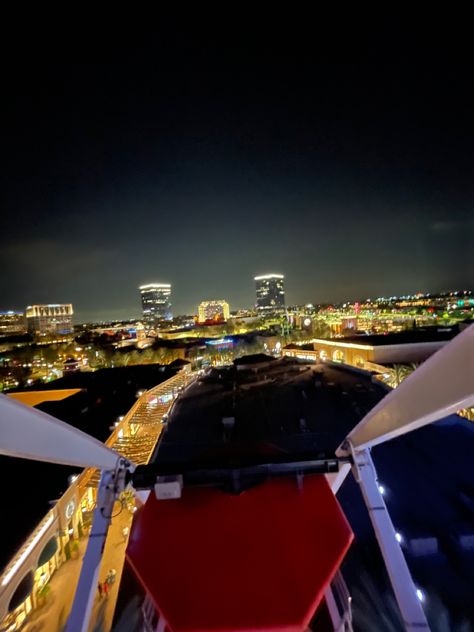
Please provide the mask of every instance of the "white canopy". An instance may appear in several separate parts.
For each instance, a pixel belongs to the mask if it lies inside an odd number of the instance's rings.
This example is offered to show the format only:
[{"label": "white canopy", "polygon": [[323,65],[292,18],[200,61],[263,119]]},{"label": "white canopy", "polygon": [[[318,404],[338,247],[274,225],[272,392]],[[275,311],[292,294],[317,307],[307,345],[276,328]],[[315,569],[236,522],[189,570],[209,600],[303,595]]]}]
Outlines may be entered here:
[{"label": "white canopy", "polygon": [[[474,406],[474,326],[473,324],[432,356],[391,392],[360,421],[347,437],[354,448],[361,449],[370,447],[411,431],[456,412],[463,408]],[[343,442],[336,452],[340,456],[349,453]]]},{"label": "white canopy", "polygon": [[120,456],[119,454],[91,436],[41,411],[27,406],[4,395],[0,395],[0,454],[17,457],[82,467],[96,467],[102,469],[114,469]]}]

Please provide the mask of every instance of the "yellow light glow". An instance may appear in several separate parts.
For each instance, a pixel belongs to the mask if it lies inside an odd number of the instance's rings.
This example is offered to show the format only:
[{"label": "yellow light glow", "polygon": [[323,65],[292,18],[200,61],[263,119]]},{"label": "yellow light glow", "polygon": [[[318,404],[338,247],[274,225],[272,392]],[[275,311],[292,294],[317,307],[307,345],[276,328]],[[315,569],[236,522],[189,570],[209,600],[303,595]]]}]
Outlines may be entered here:
[{"label": "yellow light glow", "polygon": [[359,349],[374,350],[374,347],[371,345],[361,345],[353,343],[334,342],[329,340],[314,339],[311,342],[325,345],[349,348]]},{"label": "yellow light glow", "polygon": [[4,575],[1,582],[2,586],[7,585],[16,572],[50,526],[54,520],[54,516],[50,514],[47,519],[37,531],[24,549],[23,549],[18,557]]}]

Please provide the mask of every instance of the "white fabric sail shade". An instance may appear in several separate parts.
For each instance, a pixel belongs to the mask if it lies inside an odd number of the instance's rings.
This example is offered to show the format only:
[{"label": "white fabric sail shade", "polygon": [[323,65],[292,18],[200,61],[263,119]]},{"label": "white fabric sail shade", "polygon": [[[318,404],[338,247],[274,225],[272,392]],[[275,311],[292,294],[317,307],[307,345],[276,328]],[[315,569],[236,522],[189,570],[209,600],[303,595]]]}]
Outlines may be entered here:
[{"label": "white fabric sail shade", "polygon": [[16,457],[82,467],[95,467],[103,469],[114,469],[120,456],[119,454],[91,436],[39,410],[27,406],[3,395],[0,395],[0,454]]},{"label": "white fabric sail shade", "polygon": [[[370,447],[411,431],[463,409],[474,405],[474,325],[471,325],[427,360],[370,411],[349,434],[347,438],[355,449],[362,449]],[[341,456],[348,454],[348,446],[344,441],[335,453]]]}]

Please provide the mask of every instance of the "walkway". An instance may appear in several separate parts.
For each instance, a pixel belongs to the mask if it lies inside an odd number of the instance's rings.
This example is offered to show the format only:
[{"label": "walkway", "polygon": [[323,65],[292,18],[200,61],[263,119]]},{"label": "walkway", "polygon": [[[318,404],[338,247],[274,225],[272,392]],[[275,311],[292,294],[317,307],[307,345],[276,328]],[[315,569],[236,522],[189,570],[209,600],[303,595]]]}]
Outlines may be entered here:
[{"label": "walkway", "polygon": [[[150,459],[164,426],[160,423],[163,414],[169,410],[174,400],[166,397],[166,403],[160,402],[158,398],[173,393],[174,395],[190,381],[190,376],[181,373],[166,381],[142,395],[110,437],[106,444],[139,463],[145,463]],[[122,532],[125,527],[131,528],[134,513],[117,501],[105,545],[98,581],[104,582],[109,570],[115,569],[116,577],[107,597],[100,597],[97,588],[91,622],[90,632],[108,632],[111,628],[125,557],[126,543]],[[27,632],[63,632],[72,604],[88,540],[86,536],[79,544],[79,556],[64,563],[54,574],[50,582],[51,589],[44,606],[32,612],[23,630]],[[86,485],[92,485],[97,478],[97,473],[90,469],[84,471],[81,477],[87,480]],[[135,434],[130,434],[131,423],[136,428]]]},{"label": "walkway", "polygon": [[[127,526],[130,530],[133,515],[126,507],[122,508],[120,503],[116,503],[114,510],[115,516],[112,520],[105,546],[99,577],[99,581],[104,582],[108,572],[112,569],[116,569],[116,581],[111,585],[108,597],[101,599],[97,590],[90,630],[94,632],[102,632],[110,629],[123,567],[126,544],[122,531]],[[70,560],[61,566],[56,572],[50,581],[51,591],[47,598],[45,606],[32,613],[29,623],[24,627],[25,632],[60,632],[64,630],[68,614],[72,606],[74,595],[78,580],[87,543],[87,538],[80,543],[80,554],[77,560]]]},{"label": "walkway", "polygon": [[110,587],[109,593],[107,597],[100,597],[98,591],[95,601],[90,632],[105,632],[111,629],[122,573],[125,557],[125,551],[128,540],[125,540],[122,532],[127,526],[130,531],[133,516],[127,508],[120,510],[120,504],[116,503],[116,511],[120,512],[113,520],[108,535],[99,574],[99,581],[104,582],[108,573],[113,568],[116,572],[116,578],[114,583]]}]

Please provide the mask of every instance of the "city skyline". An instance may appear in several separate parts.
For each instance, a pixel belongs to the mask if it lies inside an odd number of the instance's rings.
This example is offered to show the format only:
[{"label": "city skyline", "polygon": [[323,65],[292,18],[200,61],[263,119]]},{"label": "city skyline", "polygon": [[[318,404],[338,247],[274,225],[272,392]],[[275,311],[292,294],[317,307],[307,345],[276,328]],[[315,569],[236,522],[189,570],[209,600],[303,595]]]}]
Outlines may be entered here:
[{"label": "city skyline", "polygon": [[[424,292],[416,291],[409,292],[405,291],[398,294],[393,294],[389,292],[383,292],[378,295],[367,296],[359,295],[345,296],[338,300],[330,300],[324,297],[317,301],[313,301],[305,300],[297,302],[286,302],[286,307],[289,308],[296,306],[309,305],[331,305],[329,304],[341,305],[344,303],[353,304],[359,302],[363,302],[367,300],[372,301],[382,298],[388,299],[393,298],[406,298],[418,296],[430,296],[454,294],[466,292],[472,294],[474,291],[469,287],[464,288],[446,288],[439,292],[432,292],[428,291]],[[124,308],[120,310],[120,315],[113,315],[110,309],[105,308],[103,312],[103,317],[84,319],[81,315],[81,310],[76,308],[75,301],[74,303],[75,324],[91,322],[105,322],[117,320],[139,320],[143,318],[143,306],[134,306],[128,311]],[[199,304],[203,302],[201,297],[196,304],[191,305],[189,311],[174,312],[172,317],[189,316],[198,316],[199,308]],[[240,310],[255,310],[255,285],[253,288],[253,301],[243,305],[235,305],[231,300],[227,301],[232,305],[232,314]],[[0,305],[0,314],[21,314],[25,315],[29,306],[23,306],[13,309]],[[175,284],[159,284],[171,288]],[[176,296],[173,289],[173,297]]]},{"label": "city skyline", "polygon": [[196,33],[163,29],[158,36],[138,47],[104,49],[99,43],[61,48],[63,54],[47,57],[31,42],[17,55],[4,79],[6,112],[1,128],[6,161],[2,173],[3,209],[8,220],[0,236],[0,265],[9,272],[0,277],[0,303],[5,310],[47,301],[74,302],[79,321],[139,315],[134,287],[157,272],[179,289],[174,305],[175,313],[188,313],[206,296],[226,296],[234,307],[254,304],[253,289],[247,282],[258,270],[282,270],[289,281],[287,303],[337,301],[353,297],[437,291],[468,286],[474,274],[470,250],[474,237],[472,214],[472,103],[469,66],[428,64],[414,56],[391,59],[386,65],[379,55],[335,65],[302,38],[292,46],[279,37],[264,46],[259,38],[228,38],[214,32],[203,45]]}]

